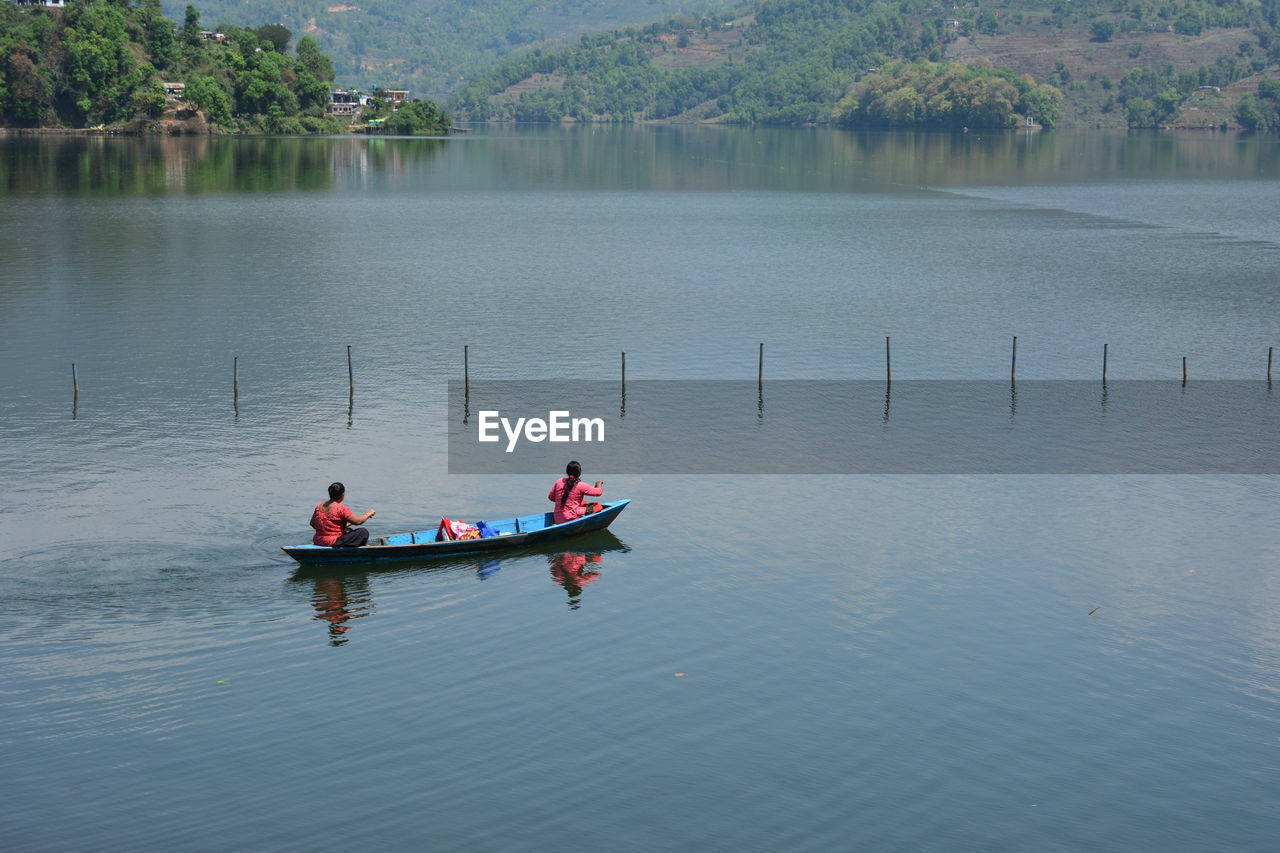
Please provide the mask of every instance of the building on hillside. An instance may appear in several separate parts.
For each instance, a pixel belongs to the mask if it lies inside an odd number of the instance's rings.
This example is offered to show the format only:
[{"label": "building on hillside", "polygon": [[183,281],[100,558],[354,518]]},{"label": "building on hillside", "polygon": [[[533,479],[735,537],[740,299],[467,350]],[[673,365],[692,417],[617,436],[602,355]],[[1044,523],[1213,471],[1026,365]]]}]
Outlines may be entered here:
[{"label": "building on hillside", "polygon": [[343,89],[331,90],[331,97],[326,110],[329,115],[350,116],[358,112],[365,102],[363,96]]},{"label": "building on hillside", "polygon": [[378,89],[375,94],[382,99],[385,103],[390,104],[393,110],[398,110],[399,106],[408,99],[408,90],[396,90]]},{"label": "building on hillside", "polygon": [[162,85],[164,86],[167,100],[172,101],[181,101],[185,94],[185,84],[180,82],[164,82]]},{"label": "building on hillside", "polygon": [[65,7],[65,0],[13,0],[13,2],[20,6],[37,6],[61,8]]},{"label": "building on hillside", "polygon": [[395,111],[408,100],[408,91],[376,88],[371,96],[353,90],[333,89],[330,93],[330,100],[326,107],[326,112],[331,115],[350,116],[358,113],[364,108],[379,104],[389,105]]}]

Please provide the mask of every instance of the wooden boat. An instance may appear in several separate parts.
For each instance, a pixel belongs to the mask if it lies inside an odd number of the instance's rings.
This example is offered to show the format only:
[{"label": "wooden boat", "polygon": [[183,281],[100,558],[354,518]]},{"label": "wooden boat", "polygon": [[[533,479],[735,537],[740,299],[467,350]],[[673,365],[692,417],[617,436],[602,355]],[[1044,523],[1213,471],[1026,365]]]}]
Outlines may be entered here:
[{"label": "wooden boat", "polygon": [[607,528],[629,503],[629,498],[611,502],[602,502],[600,511],[586,515],[573,521],[555,524],[551,512],[487,522],[499,535],[487,538],[436,541],[437,529],[391,535],[371,540],[369,544],[356,548],[335,548],[310,544],[281,547],[284,552],[303,565],[407,559],[460,555],[540,544]]}]

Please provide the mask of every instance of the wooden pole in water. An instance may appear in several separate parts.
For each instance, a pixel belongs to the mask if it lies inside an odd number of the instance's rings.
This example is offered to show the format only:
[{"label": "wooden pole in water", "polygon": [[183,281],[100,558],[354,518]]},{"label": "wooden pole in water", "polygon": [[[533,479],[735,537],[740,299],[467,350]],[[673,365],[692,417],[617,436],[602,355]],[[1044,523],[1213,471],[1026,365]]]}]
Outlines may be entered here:
[{"label": "wooden pole in water", "polygon": [[886,336],[886,372],[887,384],[891,384],[891,371],[890,348],[890,336]]},{"label": "wooden pole in water", "polygon": [[238,355],[233,358],[233,396],[238,398]]},{"label": "wooden pole in water", "polygon": [[73,396],[78,397],[78,381],[76,371],[76,364],[74,361],[72,364],[73,380]]},{"label": "wooden pole in water", "polygon": [[464,345],[464,393],[469,395],[469,345]]},{"label": "wooden pole in water", "polygon": [[625,392],[626,378],[626,352],[621,350],[621,376],[622,386]]},{"label": "wooden pole in water", "polygon": [[351,395],[354,395],[354,376],[351,352],[351,345],[347,345],[347,350],[349,373],[349,386]]},{"label": "wooden pole in water", "polygon": [[1016,358],[1017,336],[1013,336],[1011,371],[1011,383],[1016,383]]},{"label": "wooden pole in water", "polygon": [[1271,383],[1272,367],[1272,355],[1273,347],[1269,347],[1268,350],[1267,375],[1267,380],[1269,385]]},{"label": "wooden pole in water", "polygon": [[763,356],[764,344],[762,341],[759,345],[759,356],[758,379],[758,384],[762,389],[763,379]]},{"label": "wooden pole in water", "polygon": [[1182,358],[1183,375],[1182,382],[1183,386],[1185,386],[1187,379],[1187,359],[1184,355]]},{"label": "wooden pole in water", "polygon": [[1104,351],[1102,375],[1102,381],[1105,386],[1107,379],[1107,367],[1108,345],[1104,342]]}]

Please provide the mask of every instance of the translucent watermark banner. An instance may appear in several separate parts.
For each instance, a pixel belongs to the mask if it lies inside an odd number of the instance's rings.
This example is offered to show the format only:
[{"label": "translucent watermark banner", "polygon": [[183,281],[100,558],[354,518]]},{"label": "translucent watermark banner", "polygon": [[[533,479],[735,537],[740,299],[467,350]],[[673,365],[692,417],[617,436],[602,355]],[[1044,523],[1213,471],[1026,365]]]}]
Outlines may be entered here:
[{"label": "translucent watermark banner", "polygon": [[786,380],[765,381],[645,380],[627,382],[538,380],[449,382],[448,470],[453,474],[558,474],[570,458],[601,474],[1280,474],[1279,406],[1266,381],[1203,381],[1186,384],[1163,381],[954,381],[950,380],[866,381]]}]

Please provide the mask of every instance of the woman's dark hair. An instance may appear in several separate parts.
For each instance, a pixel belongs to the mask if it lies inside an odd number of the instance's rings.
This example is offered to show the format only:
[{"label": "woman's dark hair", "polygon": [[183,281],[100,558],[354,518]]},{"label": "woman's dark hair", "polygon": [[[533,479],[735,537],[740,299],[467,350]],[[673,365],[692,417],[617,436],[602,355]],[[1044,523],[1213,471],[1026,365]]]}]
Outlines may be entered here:
[{"label": "woman's dark hair", "polygon": [[563,506],[571,492],[578,482],[581,474],[581,465],[576,461],[570,461],[566,467],[566,474],[565,485],[559,503]]},{"label": "woman's dark hair", "polygon": [[345,486],[340,482],[333,482],[328,488],[328,492],[329,496],[332,501],[340,501],[345,493]]}]

